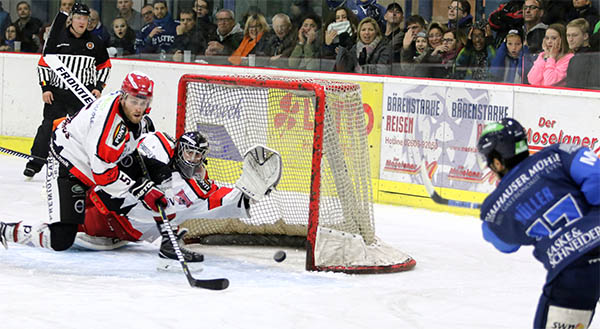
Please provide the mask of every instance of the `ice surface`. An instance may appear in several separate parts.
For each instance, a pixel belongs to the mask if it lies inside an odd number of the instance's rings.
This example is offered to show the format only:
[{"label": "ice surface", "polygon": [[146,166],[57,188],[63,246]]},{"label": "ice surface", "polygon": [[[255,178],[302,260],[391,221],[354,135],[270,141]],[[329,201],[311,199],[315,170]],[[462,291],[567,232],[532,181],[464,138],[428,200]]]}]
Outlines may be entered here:
[{"label": "ice surface", "polygon": [[[237,328],[318,328],[337,329],[396,328],[459,329],[530,328],[545,274],[542,266],[533,259],[530,248],[523,248],[513,255],[501,254],[481,238],[479,220],[475,218],[390,205],[375,205],[377,235],[384,241],[411,255],[418,262],[414,270],[402,273],[375,275],[350,275],[334,273],[315,273],[303,271],[305,251],[286,249],[287,259],[279,264],[271,257],[279,248],[199,247],[205,255],[204,271],[193,274],[199,278],[228,277],[232,283],[228,289],[220,292],[190,288],[183,274],[159,272],[156,268],[158,244],[139,243],[111,252],[94,252],[78,250],[55,252],[11,244],[8,250],[0,250],[0,329],[36,328],[55,329],[156,328]],[[42,197],[43,175],[37,175],[33,181],[26,182],[22,173],[25,161],[14,157],[0,156],[0,198],[3,210],[0,221],[24,220],[30,222],[47,218],[46,206]],[[597,318],[590,328],[600,329],[600,322]]]}]

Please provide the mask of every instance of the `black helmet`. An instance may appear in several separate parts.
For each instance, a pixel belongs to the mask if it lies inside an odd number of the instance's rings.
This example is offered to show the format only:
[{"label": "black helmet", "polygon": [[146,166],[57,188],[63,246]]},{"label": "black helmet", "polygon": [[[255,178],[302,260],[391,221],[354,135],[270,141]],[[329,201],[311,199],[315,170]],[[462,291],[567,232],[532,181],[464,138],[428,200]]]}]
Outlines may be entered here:
[{"label": "black helmet", "polygon": [[197,171],[205,162],[206,156],[208,152],[209,144],[206,138],[198,131],[184,133],[178,140],[176,148],[176,157],[175,161],[176,165],[183,177],[188,179],[193,177]]},{"label": "black helmet", "polygon": [[498,158],[504,165],[510,169],[529,155],[528,151],[527,138],[525,131],[521,124],[514,119],[510,118],[505,118],[498,122],[490,123],[486,125],[479,139],[477,147],[480,154],[484,156],[489,166],[493,158]]},{"label": "black helmet", "polygon": [[90,11],[89,7],[85,4],[77,2],[73,5],[71,12],[71,14],[78,14],[88,16],[90,15]]}]

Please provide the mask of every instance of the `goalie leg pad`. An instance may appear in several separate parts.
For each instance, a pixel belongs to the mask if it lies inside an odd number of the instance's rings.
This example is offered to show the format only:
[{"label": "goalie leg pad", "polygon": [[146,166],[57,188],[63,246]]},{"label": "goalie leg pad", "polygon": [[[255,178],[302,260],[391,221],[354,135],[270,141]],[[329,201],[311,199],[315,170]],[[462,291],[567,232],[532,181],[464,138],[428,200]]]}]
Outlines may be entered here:
[{"label": "goalie leg pad", "polygon": [[256,145],[248,150],[244,156],[242,174],[235,184],[236,188],[240,189],[244,194],[256,201],[262,200],[264,196],[277,186],[281,178],[282,172],[282,160],[280,154],[274,150],[262,145]]}]

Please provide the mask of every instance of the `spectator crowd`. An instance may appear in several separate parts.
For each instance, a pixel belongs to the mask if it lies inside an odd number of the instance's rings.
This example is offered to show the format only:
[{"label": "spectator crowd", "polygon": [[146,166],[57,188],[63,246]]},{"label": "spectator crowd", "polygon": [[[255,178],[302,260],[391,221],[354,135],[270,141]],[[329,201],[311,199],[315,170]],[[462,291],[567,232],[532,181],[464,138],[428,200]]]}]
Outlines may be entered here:
[{"label": "spectator crowd", "polygon": [[[454,0],[448,6],[446,20],[439,22],[417,15],[406,16],[400,4],[394,2],[384,7],[375,0],[328,0],[324,15],[317,14],[311,0],[292,0],[289,10],[267,17],[257,8],[250,6],[246,12],[238,13],[226,8],[216,8],[212,0],[194,0],[190,8],[180,7],[176,15],[169,10],[167,1],[157,0],[143,6],[140,11],[133,9],[133,0],[116,0],[117,14],[110,26],[103,25],[98,11],[92,9],[87,30],[105,42],[111,56],[129,56],[146,59],[328,71],[394,75],[446,79],[455,79],[594,89],[600,89],[600,15],[592,0],[510,0],[500,5],[485,19],[474,19],[474,11],[467,0]],[[21,0],[16,7],[18,17],[14,22],[0,4],[0,51],[41,52],[49,25],[32,16],[29,3]],[[75,0],[60,0],[60,10],[69,12]]]}]

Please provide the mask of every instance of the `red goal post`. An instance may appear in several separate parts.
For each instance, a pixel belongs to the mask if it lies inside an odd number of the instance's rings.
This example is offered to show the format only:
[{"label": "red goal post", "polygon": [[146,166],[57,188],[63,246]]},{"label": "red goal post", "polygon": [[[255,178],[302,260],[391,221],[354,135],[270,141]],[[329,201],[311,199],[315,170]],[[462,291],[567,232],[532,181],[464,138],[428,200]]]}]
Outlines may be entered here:
[{"label": "red goal post", "polygon": [[232,186],[241,173],[241,154],[252,145],[263,144],[280,152],[283,162],[283,174],[278,188],[261,201],[252,206],[249,219],[195,219],[184,223],[190,230],[189,236],[195,241],[224,241],[213,236],[226,236],[229,243],[250,244],[254,243],[285,244],[286,237],[295,237],[305,242],[307,251],[306,269],[355,273],[397,272],[411,269],[416,263],[411,257],[384,243],[375,236],[372,202],[372,193],[366,129],[359,84],[335,81],[264,76],[218,76],[185,74],[180,80],[178,88],[176,131],[177,138],[186,131],[197,130],[206,135],[211,146],[208,156],[208,173],[219,185]]}]

